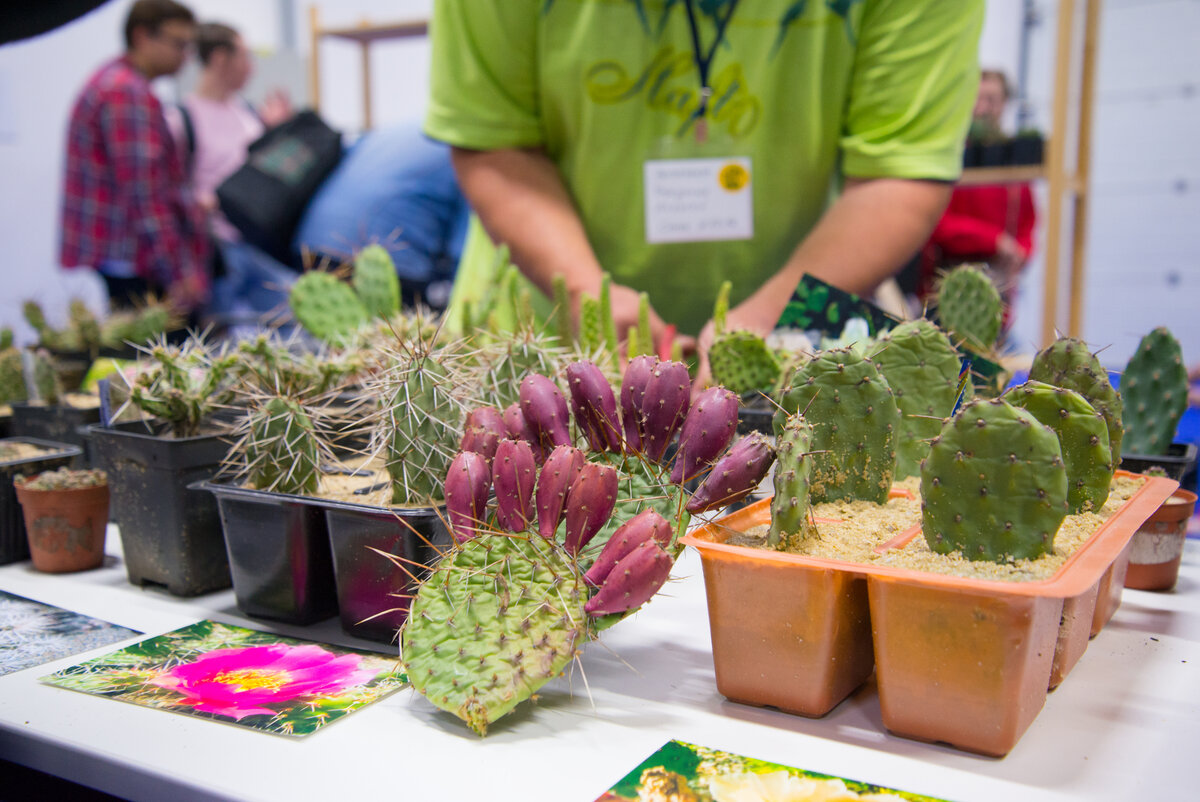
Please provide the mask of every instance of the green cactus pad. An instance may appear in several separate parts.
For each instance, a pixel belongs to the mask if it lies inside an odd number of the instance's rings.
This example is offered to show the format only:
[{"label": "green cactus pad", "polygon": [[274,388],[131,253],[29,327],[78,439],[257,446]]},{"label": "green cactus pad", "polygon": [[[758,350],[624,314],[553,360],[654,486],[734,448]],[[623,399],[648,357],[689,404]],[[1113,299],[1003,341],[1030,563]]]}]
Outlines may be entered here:
[{"label": "green cactus pad", "polygon": [[1029,379],[1076,391],[1081,395],[1104,417],[1108,430],[1112,465],[1120,465],[1123,436],[1123,404],[1120,396],[1110,383],[1107,372],[1083,341],[1072,338],[1061,338],[1037,355],[1031,367]]},{"label": "green cactus pad", "polygon": [[739,395],[751,392],[770,390],[778,380],[781,368],[778,360],[763,338],[751,331],[739,330],[716,335],[709,352],[709,358],[714,381],[728,388]]},{"label": "green cactus pad", "polygon": [[249,432],[245,440],[245,452],[250,481],[256,488],[297,495],[316,493],[320,477],[319,469],[321,449],[316,429],[309,414],[294,400],[276,397],[268,400],[251,413]]},{"label": "green cactus pad", "polygon": [[313,271],[302,275],[292,286],[289,296],[289,303],[296,318],[306,330],[325,342],[338,343],[354,333],[368,322],[369,316],[367,309],[352,288],[329,273]]},{"label": "green cactus pad", "polygon": [[790,387],[781,398],[782,410],[775,415],[776,433],[781,431],[788,415],[802,412],[814,429],[812,449],[820,453],[814,454],[810,494],[814,504],[846,498],[886,503],[896,464],[895,442],[901,416],[891,389],[872,362],[849,348],[821,352],[794,373]]},{"label": "green cactus pad", "polygon": [[1166,328],[1158,327],[1143,337],[1121,376],[1120,393],[1124,405],[1122,419],[1125,436],[1124,448],[1131,454],[1148,455],[1167,455],[1180,421],[1188,405],[1188,378],[1179,343]]},{"label": "green cactus pad", "polygon": [[1067,511],[1068,482],[1057,435],[1028,412],[1000,399],[971,401],[943,426],[940,436],[934,440],[921,472],[923,531],[931,550],[944,555],[958,550],[966,559],[999,562],[1036,558],[1052,550],[1055,535]]},{"label": "green cactus pad", "polygon": [[0,405],[5,405],[25,402],[28,397],[24,376],[21,352],[17,348],[10,347],[0,350]]},{"label": "green cactus pad", "polygon": [[1070,514],[1101,509],[1107,500],[1114,471],[1106,425],[1103,417],[1077,392],[1035,381],[1031,381],[1005,392],[1003,397],[1012,404],[1029,412],[1040,422],[1053,430],[1058,437],[1068,479],[1068,506]]},{"label": "green cactus pad", "polygon": [[394,262],[388,250],[379,245],[371,245],[361,250],[355,257],[352,280],[355,292],[369,315],[380,318],[388,318],[398,313],[401,307],[401,298],[400,285]]},{"label": "green cactus pad", "polygon": [[490,725],[563,672],[587,634],[587,618],[584,608],[588,593],[580,571],[560,547],[536,535],[506,535],[486,533],[462,545],[443,558],[419,588],[401,634],[401,652],[405,670],[414,688],[439,708],[458,716],[482,737]]},{"label": "green cactus pad", "polygon": [[53,359],[49,353],[43,349],[36,349],[32,355],[33,361],[32,378],[33,386],[40,401],[49,405],[58,404],[63,392],[63,387],[54,364]]},{"label": "green cactus pad", "polygon": [[595,353],[600,349],[603,343],[603,328],[600,303],[596,298],[585,296],[581,299],[580,307],[579,344],[585,353]]},{"label": "green cactus pad", "polygon": [[901,414],[897,443],[896,479],[919,475],[921,462],[929,452],[929,441],[940,432],[943,421],[952,414],[957,397],[958,374],[960,367],[959,357],[948,337],[936,326],[927,320],[921,319],[904,323],[881,336],[871,357],[891,387]]},{"label": "green cactus pad", "polygon": [[937,295],[937,314],[942,325],[956,343],[964,341],[969,348],[985,353],[992,350],[1000,333],[1003,313],[1003,305],[999,292],[983,270],[976,266],[962,265],[948,272],[941,280]]},{"label": "green cactus pad", "polygon": [[530,329],[524,330],[499,339],[480,354],[486,366],[482,381],[483,395],[491,405],[501,410],[519,400],[519,384],[526,376],[533,373],[554,377],[563,366],[567,351],[556,345],[555,341]]},{"label": "green cactus pad", "polygon": [[396,368],[395,376],[388,380],[389,393],[386,407],[387,469],[393,481],[392,503],[398,505],[430,504],[442,499],[442,483],[450,463],[457,451],[462,432],[461,427],[464,411],[446,368],[435,355],[414,356],[408,364]]},{"label": "green cactus pad", "polygon": [[812,447],[813,429],[802,415],[796,414],[789,417],[784,424],[776,446],[777,456],[773,481],[775,492],[771,502],[771,522],[768,537],[768,544],[775,548],[783,545],[787,539],[795,537],[804,539],[816,533],[809,516],[809,481],[813,458],[809,453]]}]

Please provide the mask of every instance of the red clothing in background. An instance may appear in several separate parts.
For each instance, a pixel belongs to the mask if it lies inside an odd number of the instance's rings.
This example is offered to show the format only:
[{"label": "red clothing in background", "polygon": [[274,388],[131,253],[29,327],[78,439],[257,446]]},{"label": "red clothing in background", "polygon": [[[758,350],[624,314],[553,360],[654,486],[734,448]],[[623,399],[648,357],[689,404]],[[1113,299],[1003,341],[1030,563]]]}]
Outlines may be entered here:
[{"label": "red clothing in background", "polygon": [[87,82],[75,104],[70,117],[62,217],[61,263],[67,267],[86,266],[97,267],[106,262],[128,262],[153,289],[164,290],[188,276],[207,286],[207,244],[203,214],[187,194],[183,162],[164,119],[162,107],[146,79],[124,56],[102,66]]}]

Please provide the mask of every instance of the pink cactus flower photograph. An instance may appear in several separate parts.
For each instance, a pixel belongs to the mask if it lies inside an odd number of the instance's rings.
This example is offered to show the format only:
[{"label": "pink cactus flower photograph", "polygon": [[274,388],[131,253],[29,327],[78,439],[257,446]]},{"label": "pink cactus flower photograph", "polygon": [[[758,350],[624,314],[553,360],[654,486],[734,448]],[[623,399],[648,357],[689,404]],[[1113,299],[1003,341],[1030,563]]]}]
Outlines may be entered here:
[{"label": "pink cactus flower photograph", "polygon": [[239,721],[250,715],[276,715],[278,711],[266,706],[336,696],[372,680],[377,672],[360,668],[362,657],[356,654],[335,655],[316,645],[272,645],[218,649],[207,653],[193,661],[171,667],[150,680],[150,684],[181,694],[184,698],[179,702],[198,711],[226,716]]}]

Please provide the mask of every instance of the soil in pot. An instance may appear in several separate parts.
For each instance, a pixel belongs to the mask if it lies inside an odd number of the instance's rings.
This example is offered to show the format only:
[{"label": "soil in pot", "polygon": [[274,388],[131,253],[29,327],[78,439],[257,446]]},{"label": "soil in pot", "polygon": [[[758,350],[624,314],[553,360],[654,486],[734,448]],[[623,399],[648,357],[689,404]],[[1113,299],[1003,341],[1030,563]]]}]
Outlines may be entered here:
[{"label": "soil in pot", "polygon": [[16,492],[22,507],[33,565],[36,570],[48,573],[63,573],[83,571],[99,567],[103,563],[106,530],[108,519],[108,484],[65,489],[41,490],[25,486],[17,479]]},{"label": "soil in pot", "polygon": [[1125,588],[1160,591],[1171,591],[1176,584],[1186,536],[1187,523],[1194,510],[1197,499],[1196,493],[1180,489],[1152,515],[1134,535],[1124,584]]}]

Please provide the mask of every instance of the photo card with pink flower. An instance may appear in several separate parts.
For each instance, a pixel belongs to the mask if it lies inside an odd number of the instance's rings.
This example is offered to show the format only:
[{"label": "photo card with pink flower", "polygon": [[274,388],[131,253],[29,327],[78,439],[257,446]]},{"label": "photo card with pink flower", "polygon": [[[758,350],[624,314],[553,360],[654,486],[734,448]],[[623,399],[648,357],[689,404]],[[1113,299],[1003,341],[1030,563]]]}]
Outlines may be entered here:
[{"label": "photo card with pink flower", "polygon": [[401,673],[398,658],[287,637],[205,620],[68,668],[40,679],[47,684],[167,711],[181,713],[287,736],[304,736],[403,687],[407,678]]}]

